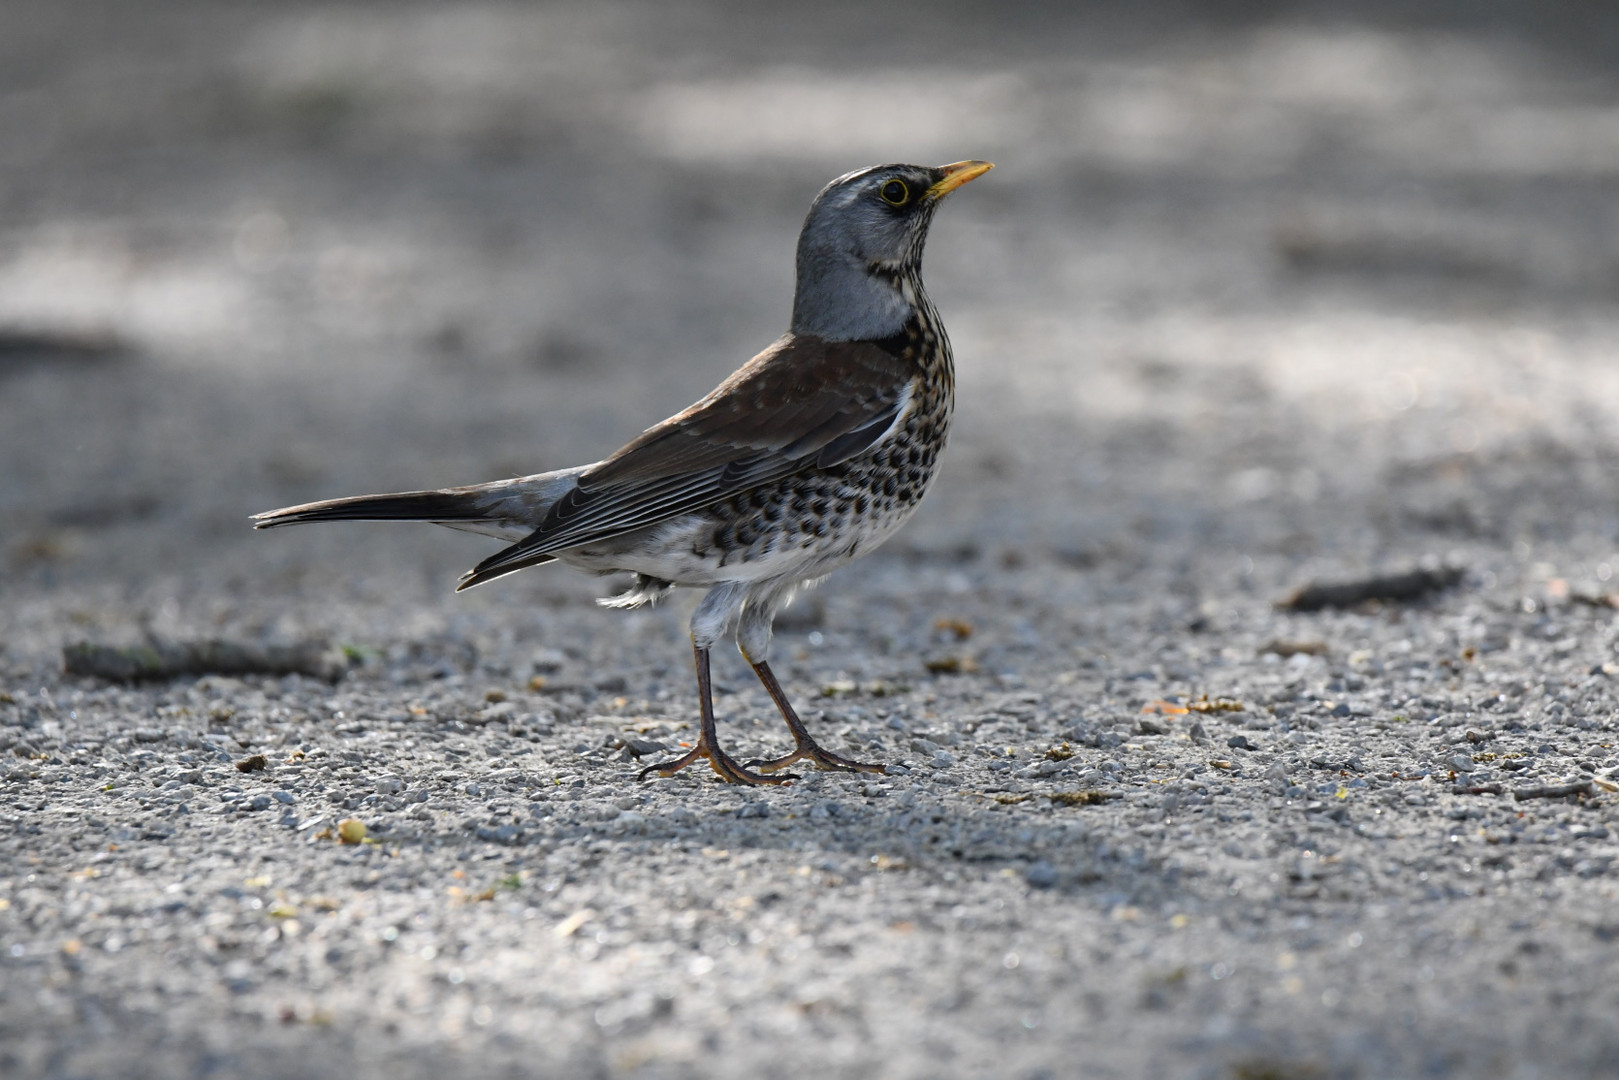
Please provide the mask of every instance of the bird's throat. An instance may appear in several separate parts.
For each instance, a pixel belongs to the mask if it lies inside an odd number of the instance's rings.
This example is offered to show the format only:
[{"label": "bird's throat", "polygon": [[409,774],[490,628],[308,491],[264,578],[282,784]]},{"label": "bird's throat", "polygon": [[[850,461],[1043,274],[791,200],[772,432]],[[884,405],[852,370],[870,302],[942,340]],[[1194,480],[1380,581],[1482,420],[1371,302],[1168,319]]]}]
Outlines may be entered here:
[{"label": "bird's throat", "polygon": [[915,277],[885,265],[868,265],[846,257],[834,256],[820,260],[811,255],[800,257],[791,331],[797,334],[809,334],[831,341],[870,341],[886,339],[902,332],[916,310],[918,284]]}]

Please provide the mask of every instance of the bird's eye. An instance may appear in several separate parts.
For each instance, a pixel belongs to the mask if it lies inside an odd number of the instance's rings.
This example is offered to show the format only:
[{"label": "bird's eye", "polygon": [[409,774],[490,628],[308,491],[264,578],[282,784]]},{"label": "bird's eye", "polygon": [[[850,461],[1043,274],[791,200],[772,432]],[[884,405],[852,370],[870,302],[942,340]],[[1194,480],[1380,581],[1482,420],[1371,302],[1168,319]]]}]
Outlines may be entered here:
[{"label": "bird's eye", "polygon": [[898,179],[894,179],[885,183],[880,189],[879,193],[883,200],[892,206],[898,207],[906,204],[910,198],[910,190],[904,182]]}]

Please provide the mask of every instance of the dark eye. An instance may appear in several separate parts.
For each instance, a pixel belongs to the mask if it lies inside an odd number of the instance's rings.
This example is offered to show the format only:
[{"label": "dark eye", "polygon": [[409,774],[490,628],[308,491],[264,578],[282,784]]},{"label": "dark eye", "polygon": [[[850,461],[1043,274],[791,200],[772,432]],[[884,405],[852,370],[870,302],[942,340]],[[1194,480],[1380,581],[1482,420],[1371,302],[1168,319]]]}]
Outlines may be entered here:
[{"label": "dark eye", "polygon": [[879,193],[883,200],[894,207],[902,206],[910,199],[910,190],[902,180],[894,179],[885,183],[880,189]]}]

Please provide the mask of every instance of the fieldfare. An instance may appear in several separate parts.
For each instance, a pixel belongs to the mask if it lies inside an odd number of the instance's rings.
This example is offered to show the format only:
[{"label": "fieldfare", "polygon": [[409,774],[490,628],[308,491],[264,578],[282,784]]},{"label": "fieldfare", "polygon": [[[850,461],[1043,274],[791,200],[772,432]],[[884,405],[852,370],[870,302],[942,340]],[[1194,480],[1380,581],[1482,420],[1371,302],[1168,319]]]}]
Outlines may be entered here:
[{"label": "fieldfare", "polygon": [[[883,773],[885,766],[850,760],[816,745],[767,664],[774,617],[798,589],[884,542],[912,514],[934,476],[954,408],[952,349],[920,277],[922,250],[935,210],[944,196],[993,168],[990,162],[969,160],[934,168],[895,164],[854,171],[831,182],[815,197],[798,240],[796,290],[790,330],[691,407],[649,429],[601,462],[525,477],[455,488],[333,499],[256,515],[256,528],[339,520],[421,520],[514,541],[465,574],[460,591],[552,560],[595,574],[626,572],[635,576],[628,591],[601,603],[630,609],[656,600],[678,585],[708,589],[690,621],[700,702],[699,738],[687,754],[642,771],[666,777],[702,758],[726,781],[761,785],[795,778],[780,771],[799,760],[832,769]],[[783,757],[739,763],[720,748],[715,729],[708,655],[716,642],[731,634],[780,711],[796,743]]]}]

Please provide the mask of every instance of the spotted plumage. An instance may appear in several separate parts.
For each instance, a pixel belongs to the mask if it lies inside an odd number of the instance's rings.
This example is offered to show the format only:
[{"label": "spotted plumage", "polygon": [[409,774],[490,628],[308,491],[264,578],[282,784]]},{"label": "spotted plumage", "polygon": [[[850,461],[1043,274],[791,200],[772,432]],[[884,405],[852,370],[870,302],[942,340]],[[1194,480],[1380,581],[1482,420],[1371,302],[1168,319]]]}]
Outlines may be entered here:
[{"label": "spotted plumage", "polygon": [[[257,528],[333,520],[425,520],[513,541],[464,576],[461,590],[552,560],[589,572],[634,574],[630,590],[603,603],[624,608],[654,601],[676,586],[708,588],[691,621],[702,711],[698,743],[687,756],[646,770],[667,776],[701,757],[725,780],[748,783],[783,782],[780,770],[801,759],[826,767],[881,772],[883,767],[851,761],[816,746],[792,709],[767,663],[773,619],[795,590],[882,543],[910,517],[932,480],[948,434],[954,395],[953,359],[945,332],[921,282],[920,264],[927,231],[940,199],[992,166],[969,160],[937,168],[893,164],[850,173],[825,187],[813,203],[798,242],[797,287],[790,330],[695,405],[649,429],[601,462],[528,477],[460,488],[336,499],[257,515]],[[732,634],[788,723],[796,748],[783,758],[740,765],[721,750],[715,737],[709,677],[709,649]]]}]

